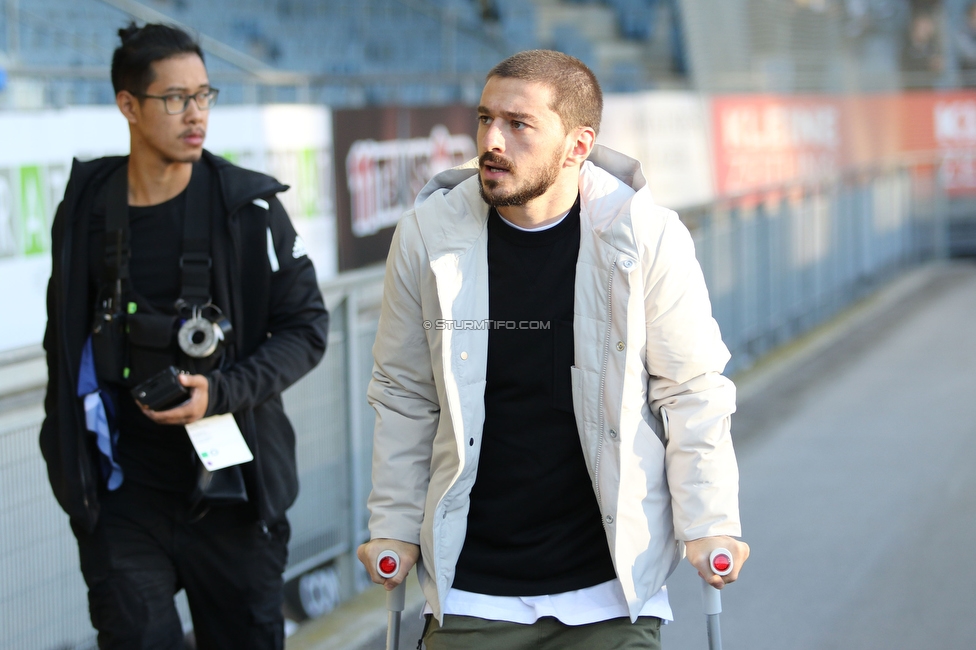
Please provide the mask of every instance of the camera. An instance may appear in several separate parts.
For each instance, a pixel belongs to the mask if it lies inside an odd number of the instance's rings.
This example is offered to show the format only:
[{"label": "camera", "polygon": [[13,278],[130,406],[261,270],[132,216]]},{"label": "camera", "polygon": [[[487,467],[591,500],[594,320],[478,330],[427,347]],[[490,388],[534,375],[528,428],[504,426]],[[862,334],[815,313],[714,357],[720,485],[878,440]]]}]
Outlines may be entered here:
[{"label": "camera", "polygon": [[190,317],[184,320],[177,333],[177,341],[180,348],[186,355],[192,358],[200,359],[209,357],[215,353],[220,345],[230,333],[232,329],[230,322],[214,304],[207,304],[202,307],[192,306]]},{"label": "camera", "polygon": [[136,401],[154,411],[164,411],[179,405],[189,399],[189,391],[178,381],[179,372],[174,366],[170,366],[146,380],[131,390],[131,394]]}]

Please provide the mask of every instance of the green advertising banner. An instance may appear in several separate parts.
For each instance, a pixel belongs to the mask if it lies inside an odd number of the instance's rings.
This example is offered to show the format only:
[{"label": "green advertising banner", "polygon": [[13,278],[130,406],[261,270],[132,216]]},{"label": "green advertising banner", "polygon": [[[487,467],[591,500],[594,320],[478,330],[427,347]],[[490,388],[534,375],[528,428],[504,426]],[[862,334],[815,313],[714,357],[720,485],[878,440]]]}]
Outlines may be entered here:
[{"label": "green advertising banner", "polygon": [[46,193],[44,187],[41,166],[25,166],[20,168],[20,209],[23,249],[24,255],[34,255],[44,253],[49,249],[49,225]]},{"label": "green advertising banner", "polygon": [[318,155],[315,149],[307,148],[296,153],[296,187],[298,195],[300,217],[309,218],[318,216],[320,209],[318,198],[320,193]]}]

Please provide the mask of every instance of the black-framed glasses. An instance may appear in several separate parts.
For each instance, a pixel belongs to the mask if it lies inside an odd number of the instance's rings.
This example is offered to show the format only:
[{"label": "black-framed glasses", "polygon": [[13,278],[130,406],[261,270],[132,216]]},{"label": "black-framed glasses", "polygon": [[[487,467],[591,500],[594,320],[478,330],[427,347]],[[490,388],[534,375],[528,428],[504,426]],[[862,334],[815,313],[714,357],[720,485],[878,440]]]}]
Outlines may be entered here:
[{"label": "black-framed glasses", "polygon": [[142,98],[148,98],[159,99],[163,101],[166,113],[172,115],[182,114],[187,109],[191,99],[195,102],[196,106],[202,111],[208,110],[216,103],[219,92],[218,88],[212,88],[195,94],[175,93],[164,95],[155,95],[141,94],[136,96]]}]

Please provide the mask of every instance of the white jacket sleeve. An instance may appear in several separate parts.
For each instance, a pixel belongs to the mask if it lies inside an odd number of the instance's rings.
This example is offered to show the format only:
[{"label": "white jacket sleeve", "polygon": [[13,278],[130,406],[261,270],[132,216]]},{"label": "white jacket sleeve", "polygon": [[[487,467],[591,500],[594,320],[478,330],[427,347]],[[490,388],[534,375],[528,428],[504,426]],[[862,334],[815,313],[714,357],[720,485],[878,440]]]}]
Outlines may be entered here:
[{"label": "white jacket sleeve", "polygon": [[401,219],[394,234],[386,266],[382,307],[373,351],[374,367],[366,398],[376,412],[373,453],[372,490],[368,500],[370,514],[369,527],[372,538],[388,538],[419,544],[427,487],[429,482],[432,447],[440,413],[432,370],[430,353],[422,316],[420,278],[422,273],[429,272],[414,214],[410,212]]},{"label": "white jacket sleeve", "polygon": [[730,357],[713,316],[703,275],[696,258],[691,235],[674,213],[668,213],[655,250],[645,250],[645,312],[647,331],[646,362],[649,373],[648,399],[653,412],[664,421],[667,439],[666,454],[666,473],[671,494],[675,535],[682,541],[717,535],[741,536],[738,507],[738,473],[730,431],[731,414],[735,411],[735,388],[732,382],[721,374]]}]

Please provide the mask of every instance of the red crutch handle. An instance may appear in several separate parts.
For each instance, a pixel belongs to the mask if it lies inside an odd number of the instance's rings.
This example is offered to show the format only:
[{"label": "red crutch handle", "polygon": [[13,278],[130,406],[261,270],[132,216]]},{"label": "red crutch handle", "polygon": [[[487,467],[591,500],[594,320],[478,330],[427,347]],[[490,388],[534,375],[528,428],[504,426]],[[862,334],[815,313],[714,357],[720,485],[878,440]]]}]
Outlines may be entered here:
[{"label": "red crutch handle", "polygon": [[391,550],[383,550],[377,558],[376,569],[378,574],[382,577],[388,579],[394,577],[398,572],[400,565],[400,559],[397,553]]},{"label": "red crutch handle", "polygon": [[716,575],[723,576],[728,575],[733,569],[733,560],[731,552],[727,549],[723,548],[716,548],[711,553],[709,559],[709,565],[711,569]]}]

